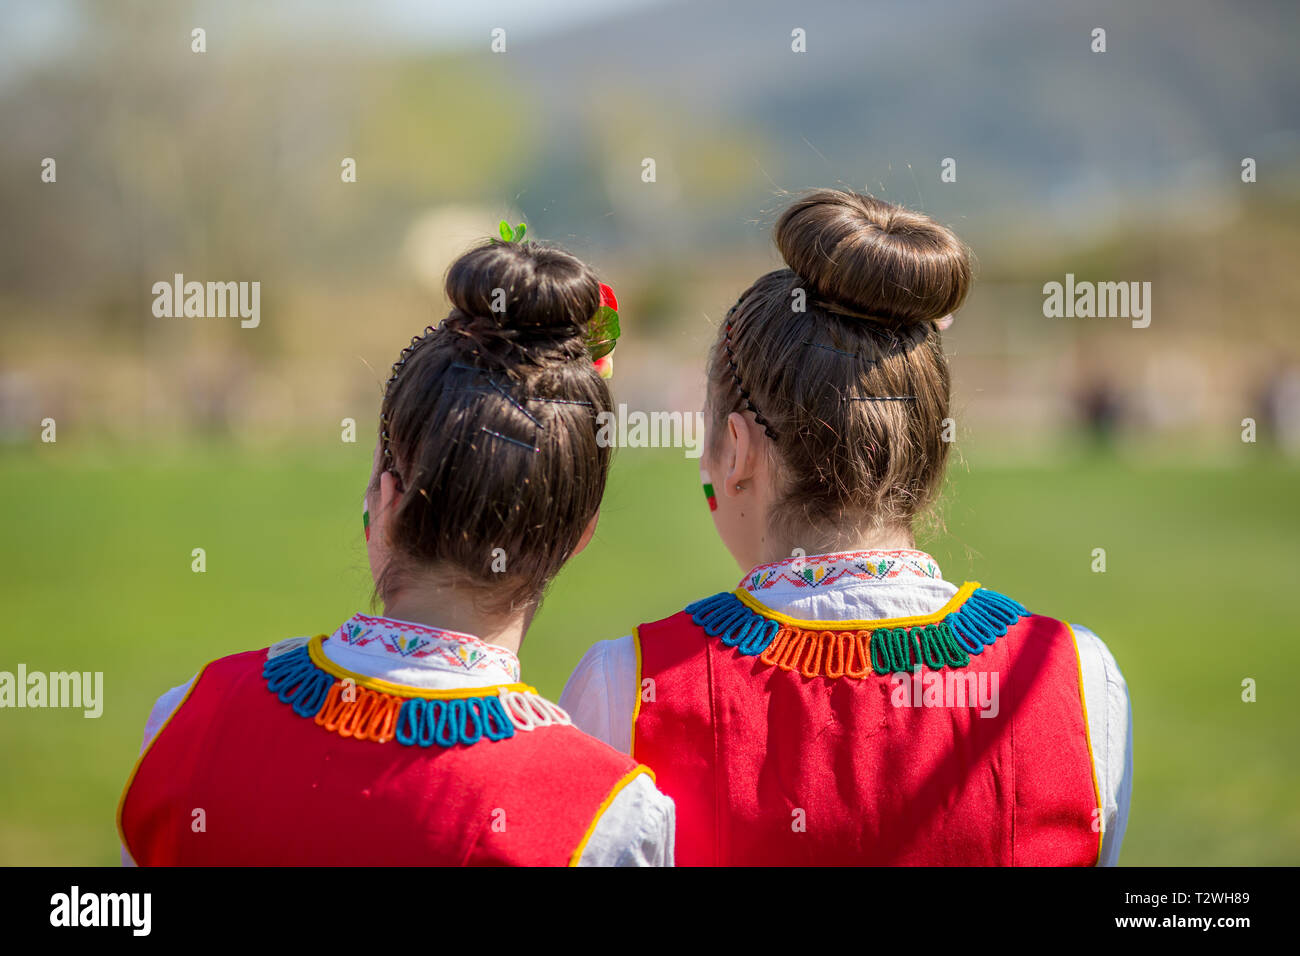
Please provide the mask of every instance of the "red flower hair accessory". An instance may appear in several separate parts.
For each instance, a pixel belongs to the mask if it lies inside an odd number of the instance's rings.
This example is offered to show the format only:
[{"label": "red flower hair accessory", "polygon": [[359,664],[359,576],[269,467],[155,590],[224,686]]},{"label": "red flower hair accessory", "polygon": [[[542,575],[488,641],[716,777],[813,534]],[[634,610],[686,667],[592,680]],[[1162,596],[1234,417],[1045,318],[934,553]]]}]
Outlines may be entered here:
[{"label": "red flower hair accessory", "polygon": [[618,314],[618,304],[614,292],[610,286],[600,283],[600,305],[595,315],[588,324],[587,345],[592,357],[594,366],[602,378],[611,378],[613,373],[612,354],[621,333]]}]

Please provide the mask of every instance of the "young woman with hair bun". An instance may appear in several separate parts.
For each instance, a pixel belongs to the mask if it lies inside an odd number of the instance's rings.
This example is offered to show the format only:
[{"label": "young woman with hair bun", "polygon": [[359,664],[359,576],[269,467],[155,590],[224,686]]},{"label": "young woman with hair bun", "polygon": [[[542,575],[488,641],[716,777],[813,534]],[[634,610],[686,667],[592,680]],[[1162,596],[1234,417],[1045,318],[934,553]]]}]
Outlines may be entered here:
[{"label": "young woman with hair bun", "polygon": [[118,807],[126,863],[185,865],[672,865],[674,810],[645,767],[576,729],[565,712],[521,682],[517,653],[546,585],[593,535],[612,453],[597,440],[597,415],[611,409],[610,393],[592,360],[608,350],[606,316],[614,298],[585,264],[559,249],[518,240],[489,240],[453,262],[445,282],[452,313],[402,351],[383,395],[373,469],[365,496],[366,547],[383,616],[356,614],[327,635],[289,640],[215,661],[157,701],[146,728],[145,746]]},{"label": "young woman with hair bun", "polygon": [[973,282],[970,253],[954,233],[925,216],[852,191],[816,190],[795,200],[779,217],[774,238],[787,267],[759,277],[727,312],[709,357],[703,481],[719,536],[746,573],[735,590],[707,596],[625,638],[595,644],[575,670],[560,700],[580,727],[652,767],[676,807],[678,864],[1106,865],[1116,863],[1126,823],[1131,776],[1131,717],[1124,679],[1105,645],[1090,631],[1035,612],[991,587],[945,581],[935,560],[915,547],[912,522],[938,495],[948,458],[949,372],[941,336]]}]

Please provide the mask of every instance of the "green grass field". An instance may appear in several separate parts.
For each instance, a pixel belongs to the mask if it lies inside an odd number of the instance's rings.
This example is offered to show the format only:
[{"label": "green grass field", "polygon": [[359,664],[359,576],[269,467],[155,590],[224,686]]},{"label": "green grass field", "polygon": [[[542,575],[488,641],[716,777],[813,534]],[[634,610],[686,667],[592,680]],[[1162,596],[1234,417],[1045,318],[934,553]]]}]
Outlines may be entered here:
[{"label": "green grass field", "polygon": [[[0,596],[8,620],[0,640],[0,669],[104,671],[106,703],[98,721],[67,710],[0,710],[0,864],[112,864],[118,860],[113,814],[152,700],[212,658],[293,635],[327,631],[369,602],[370,583],[361,536],[361,496],[371,449],[344,445],[286,452],[203,445],[157,452],[139,448],[87,451],[62,435],[60,444],[0,452],[0,490],[7,545],[0,563]],[[946,531],[922,542],[953,580],[976,579],[1017,597],[1033,609],[1089,626],[1108,643],[1125,674],[1135,706],[1136,789],[1122,861],[1127,864],[1300,864],[1300,765],[1296,761],[1300,703],[1284,675],[1300,671],[1291,599],[1300,528],[1296,470],[1275,462],[1231,469],[1141,467],[1111,459],[1082,458],[1060,468],[973,468],[954,472],[943,513]],[[713,534],[693,462],[672,451],[624,450],[618,456],[597,539],[558,579],[523,648],[524,678],[553,696],[589,642],[626,633],[634,623],[670,614],[692,599],[734,585],[740,574]],[[1249,676],[1258,682],[1258,702],[1241,702],[1241,682]],[[207,573],[191,572],[191,550],[206,548]],[[1107,573],[1089,570],[1096,546],[1107,549]]]}]

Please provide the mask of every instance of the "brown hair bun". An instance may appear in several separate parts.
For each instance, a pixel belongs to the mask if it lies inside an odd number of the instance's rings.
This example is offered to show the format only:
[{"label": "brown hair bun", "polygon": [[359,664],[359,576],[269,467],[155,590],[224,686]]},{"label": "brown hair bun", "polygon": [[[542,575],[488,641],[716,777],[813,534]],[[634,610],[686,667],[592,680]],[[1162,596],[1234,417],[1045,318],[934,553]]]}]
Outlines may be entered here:
[{"label": "brown hair bun", "polygon": [[583,341],[587,324],[600,306],[600,287],[596,276],[587,265],[561,249],[534,242],[508,242],[492,239],[460,256],[448,269],[444,289],[453,309],[445,324],[449,330],[459,331],[476,345],[488,347],[506,341],[521,346],[532,344],[554,344],[575,352]]},{"label": "brown hair bun", "polygon": [[775,228],[775,242],[788,267],[801,278],[814,304],[843,315],[906,326],[936,321],[954,312],[964,300],[973,281],[969,250],[953,233],[927,216],[862,194],[821,188],[803,195],[784,211]]}]

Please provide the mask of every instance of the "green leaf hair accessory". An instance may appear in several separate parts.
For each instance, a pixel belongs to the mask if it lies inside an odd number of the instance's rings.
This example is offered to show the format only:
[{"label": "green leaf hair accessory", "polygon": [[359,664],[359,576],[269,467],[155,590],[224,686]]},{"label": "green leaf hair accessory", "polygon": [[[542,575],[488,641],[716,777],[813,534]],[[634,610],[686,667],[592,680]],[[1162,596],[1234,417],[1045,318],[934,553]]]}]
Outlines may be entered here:
[{"label": "green leaf hair accessory", "polygon": [[512,228],[507,221],[503,219],[499,224],[499,233],[503,241],[508,242],[522,242],[526,231],[526,223],[520,223],[516,228]]},{"label": "green leaf hair accessory", "polygon": [[614,292],[610,286],[600,283],[600,305],[595,315],[588,323],[587,338],[587,346],[593,360],[593,364],[603,378],[611,378],[613,373],[612,354],[621,333],[618,314],[618,304]]}]

